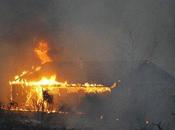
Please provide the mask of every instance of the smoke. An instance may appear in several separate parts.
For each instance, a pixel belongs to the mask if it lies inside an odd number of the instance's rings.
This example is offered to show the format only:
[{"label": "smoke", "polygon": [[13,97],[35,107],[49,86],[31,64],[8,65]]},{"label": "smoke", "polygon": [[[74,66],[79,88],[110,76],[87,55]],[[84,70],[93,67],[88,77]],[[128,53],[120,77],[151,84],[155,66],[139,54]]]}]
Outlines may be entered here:
[{"label": "smoke", "polygon": [[[131,96],[135,98],[143,91],[145,86],[134,95],[131,91],[135,91],[135,81],[129,80],[132,72],[133,74],[145,60],[152,62],[174,77],[175,75],[174,45],[174,4],[175,4],[173,0],[162,1],[162,0],[153,1],[145,0],[144,1],[136,0],[132,1],[128,0],[124,1],[120,0],[102,0],[86,1],[78,0],[74,1],[56,0],[49,1],[31,0],[30,1],[24,0],[1,0],[0,3],[0,55],[1,59],[0,70],[0,87],[1,91],[0,98],[3,101],[8,101],[8,97],[9,89],[8,80],[12,78],[17,73],[34,65],[39,63],[38,58],[34,55],[33,50],[36,40],[41,39],[47,40],[51,49],[49,53],[55,62],[53,66],[54,70],[58,73],[58,78],[62,80],[67,80],[71,82],[95,82],[109,85],[118,80],[119,79],[124,82],[122,88],[117,88],[107,101],[103,101],[104,109],[109,110],[109,112],[104,112],[108,117],[109,121],[113,120],[115,122],[109,127],[125,128],[125,124],[117,120],[119,123],[115,126],[117,117],[123,116],[125,122],[129,122],[125,113],[133,107],[133,104],[129,103]],[[113,114],[117,112],[119,114]]]}]

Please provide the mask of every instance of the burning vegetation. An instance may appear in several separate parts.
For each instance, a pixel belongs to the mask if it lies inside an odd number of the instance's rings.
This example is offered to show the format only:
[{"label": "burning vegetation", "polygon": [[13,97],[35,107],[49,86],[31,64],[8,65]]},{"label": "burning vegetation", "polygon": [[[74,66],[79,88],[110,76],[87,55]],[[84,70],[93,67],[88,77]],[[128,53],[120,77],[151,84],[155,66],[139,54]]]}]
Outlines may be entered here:
[{"label": "burning vegetation", "polygon": [[44,64],[48,63],[53,61],[49,55],[48,54],[49,49],[48,45],[46,41],[40,41],[34,51],[38,57],[40,59],[41,63],[40,65],[35,67],[33,66],[30,71],[24,71],[20,74],[15,76],[14,79],[9,81],[9,83],[11,87],[11,101],[10,108],[11,110],[26,111],[36,111],[49,112],[47,113],[54,112],[60,112],[64,109],[62,109],[65,104],[76,104],[80,103],[82,97],[83,97],[89,94],[103,94],[110,93],[112,89],[116,87],[118,85],[115,83],[110,87],[105,86],[101,84],[94,84],[86,83],[82,84],[78,83],[74,84],[66,82],[60,82],[56,80],[56,74],[49,75],[42,75],[39,80],[32,79],[26,78],[31,76],[33,76],[35,72],[39,72],[42,68]]}]

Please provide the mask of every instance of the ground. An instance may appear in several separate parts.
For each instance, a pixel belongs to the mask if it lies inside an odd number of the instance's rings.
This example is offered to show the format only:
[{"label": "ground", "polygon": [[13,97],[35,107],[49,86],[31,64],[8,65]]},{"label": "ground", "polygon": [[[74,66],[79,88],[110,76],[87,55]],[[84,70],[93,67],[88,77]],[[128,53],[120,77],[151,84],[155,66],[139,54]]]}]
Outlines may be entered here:
[{"label": "ground", "polygon": [[[27,113],[22,113],[7,111],[1,110],[0,113],[0,130],[76,130],[93,130],[93,128],[84,127],[80,128],[67,128],[67,126],[64,126],[63,120],[65,119],[60,119],[60,125],[58,122],[58,125],[49,125],[46,121],[41,119],[42,113],[33,113],[29,113],[27,117],[26,114]],[[37,116],[38,119],[33,119],[33,114],[35,115],[37,114],[38,118]]]}]

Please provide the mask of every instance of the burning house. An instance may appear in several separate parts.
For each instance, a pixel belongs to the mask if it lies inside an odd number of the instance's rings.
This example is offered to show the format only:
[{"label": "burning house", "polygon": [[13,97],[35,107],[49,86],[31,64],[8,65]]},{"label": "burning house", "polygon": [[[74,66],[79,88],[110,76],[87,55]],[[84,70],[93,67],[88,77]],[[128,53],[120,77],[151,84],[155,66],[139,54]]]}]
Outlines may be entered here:
[{"label": "burning house", "polygon": [[115,82],[111,87],[105,86],[101,84],[94,84],[86,83],[82,84],[78,83],[75,84],[66,82],[60,82],[56,80],[56,74],[49,75],[42,75],[42,77],[38,77],[41,79],[31,79],[27,77],[32,77],[34,76],[36,72],[38,72],[42,69],[43,65],[49,62],[52,62],[52,60],[48,55],[48,51],[49,49],[46,41],[40,41],[38,47],[34,49],[34,51],[37,55],[41,61],[41,65],[34,67],[34,65],[30,71],[24,71],[19,75],[14,76],[14,80],[10,80],[9,83],[11,87],[11,102],[15,102],[16,105],[14,105],[10,108],[13,110],[28,111],[36,111],[49,112],[47,113],[54,112],[61,112],[66,110],[67,106],[69,111],[70,110],[72,109],[70,107],[81,102],[81,98],[87,95],[96,94],[107,94],[111,92],[113,88],[114,88],[118,85]]}]

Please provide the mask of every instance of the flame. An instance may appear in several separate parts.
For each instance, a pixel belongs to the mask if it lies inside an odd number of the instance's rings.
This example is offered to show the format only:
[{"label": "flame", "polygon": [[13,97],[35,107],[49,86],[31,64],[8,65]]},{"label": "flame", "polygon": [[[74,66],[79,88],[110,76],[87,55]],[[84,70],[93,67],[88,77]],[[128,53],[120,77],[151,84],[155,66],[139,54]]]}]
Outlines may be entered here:
[{"label": "flame", "polygon": [[48,56],[48,52],[49,50],[47,42],[43,41],[40,41],[39,44],[40,45],[36,48],[34,50],[37,55],[41,61],[41,64],[44,64],[48,62],[52,62],[52,59]]},{"label": "flame", "polygon": [[[43,111],[47,112],[58,111],[57,106],[56,106],[50,110],[49,106],[50,104],[44,96],[45,94],[43,93],[47,92],[48,96],[51,95],[57,95],[58,98],[58,102],[56,98],[55,101],[58,105],[59,103],[59,98],[65,97],[65,95],[77,94],[78,95],[81,97],[85,96],[87,94],[95,94],[110,93],[112,89],[112,88],[99,84],[91,84],[87,83],[83,84],[77,83],[79,84],[70,84],[66,82],[60,82],[56,80],[56,75],[53,75],[49,77],[42,77],[40,80],[36,81],[28,81],[24,79],[19,79],[15,81],[11,81],[9,82],[13,89],[20,90],[18,93],[25,91],[22,93],[25,93],[25,103],[18,107],[21,108],[25,109],[27,108],[32,111]],[[20,95],[16,95],[16,97],[19,96],[20,98]],[[24,89],[21,91],[21,88]]]},{"label": "flame", "polygon": [[8,82],[11,86],[11,101],[17,101],[19,105],[15,108],[11,108],[14,110],[33,111],[42,111],[50,113],[51,112],[60,112],[59,110],[62,103],[62,100],[66,100],[69,98],[73,98],[72,95],[78,95],[80,98],[85,96],[88,94],[97,94],[110,93],[112,89],[116,87],[118,85],[115,83],[110,87],[105,86],[100,84],[92,84],[88,83],[80,84],[81,83],[72,84],[65,81],[66,82],[60,82],[56,80],[56,74],[54,74],[50,76],[43,76],[38,80],[28,80],[23,76],[27,76],[33,74],[34,74],[34,72],[41,70],[43,64],[47,63],[52,61],[50,57],[47,54],[49,49],[48,48],[47,42],[45,42],[41,41],[38,48],[35,48],[35,51],[41,61],[41,65],[36,67],[32,65],[32,69],[29,71],[24,71],[20,74],[15,76],[13,80]]}]

